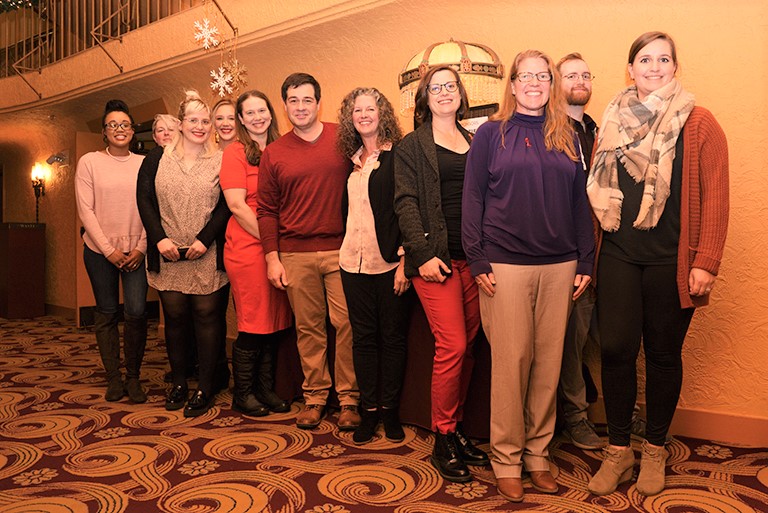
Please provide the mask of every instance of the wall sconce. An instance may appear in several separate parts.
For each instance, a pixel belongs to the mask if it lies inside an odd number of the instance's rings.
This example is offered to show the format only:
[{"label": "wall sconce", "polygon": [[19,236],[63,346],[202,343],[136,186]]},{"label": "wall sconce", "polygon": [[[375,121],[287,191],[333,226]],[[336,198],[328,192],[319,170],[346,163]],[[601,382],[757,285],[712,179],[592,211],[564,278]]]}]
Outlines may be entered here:
[{"label": "wall sconce", "polygon": [[46,161],[47,165],[52,165],[55,163],[59,163],[59,164],[63,163],[67,160],[68,156],[67,152],[63,151],[56,154],[51,155]]},{"label": "wall sconce", "polygon": [[35,224],[39,223],[39,201],[40,197],[45,195],[45,183],[50,173],[50,168],[44,164],[36,163],[32,170],[31,174],[32,186],[34,191],[35,197],[36,212],[35,217]]}]

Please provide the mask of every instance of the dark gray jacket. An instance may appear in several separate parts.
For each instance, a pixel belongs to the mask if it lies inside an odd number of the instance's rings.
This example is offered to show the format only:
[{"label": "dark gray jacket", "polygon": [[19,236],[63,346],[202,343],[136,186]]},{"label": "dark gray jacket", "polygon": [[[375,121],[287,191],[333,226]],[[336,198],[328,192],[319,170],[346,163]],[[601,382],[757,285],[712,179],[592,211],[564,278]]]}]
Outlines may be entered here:
[{"label": "dark gray jacket", "polygon": [[[432,122],[427,122],[403,138],[395,150],[395,194],[394,205],[403,239],[403,245],[405,252],[405,273],[407,277],[418,276],[418,268],[437,255],[450,269],[451,265],[447,239],[448,235],[442,209],[440,176],[434,139],[432,133]],[[470,134],[461,126],[457,125],[467,141],[471,140]]]}]

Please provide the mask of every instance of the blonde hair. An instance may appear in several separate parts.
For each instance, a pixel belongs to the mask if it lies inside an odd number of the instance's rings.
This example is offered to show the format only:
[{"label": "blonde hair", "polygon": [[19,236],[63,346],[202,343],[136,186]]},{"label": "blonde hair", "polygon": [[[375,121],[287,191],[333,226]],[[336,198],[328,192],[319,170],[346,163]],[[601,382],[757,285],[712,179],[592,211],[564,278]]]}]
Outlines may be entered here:
[{"label": "blonde hair", "polygon": [[506,83],[503,102],[501,108],[490,119],[494,121],[501,121],[500,128],[502,139],[502,146],[504,146],[504,135],[507,123],[515,114],[517,105],[515,96],[513,92],[513,82],[517,76],[517,71],[521,62],[528,58],[538,58],[545,61],[552,78],[549,96],[545,109],[544,138],[546,149],[550,151],[554,150],[562,152],[574,161],[578,160],[574,143],[574,132],[566,108],[566,101],[560,85],[561,78],[551,58],[539,50],[527,50],[517,54],[514,60]]},{"label": "blonde hair", "polygon": [[[210,119],[210,110],[207,104],[201,98],[199,94],[196,90],[191,89],[185,91],[185,99],[179,104],[178,118],[182,124],[187,114],[196,112],[205,111],[207,119]],[[165,148],[165,153],[175,153],[180,156],[183,154],[183,133],[182,135],[181,124],[173,139]],[[214,140],[213,134],[215,131],[211,123],[211,131],[209,137],[205,142],[201,156],[206,157],[210,157],[220,150]]]},{"label": "blonde hair", "polygon": [[179,119],[169,114],[156,114],[153,123],[152,128],[153,134],[156,129],[159,122],[164,122],[168,128],[174,128],[177,132],[180,128],[180,123]]}]

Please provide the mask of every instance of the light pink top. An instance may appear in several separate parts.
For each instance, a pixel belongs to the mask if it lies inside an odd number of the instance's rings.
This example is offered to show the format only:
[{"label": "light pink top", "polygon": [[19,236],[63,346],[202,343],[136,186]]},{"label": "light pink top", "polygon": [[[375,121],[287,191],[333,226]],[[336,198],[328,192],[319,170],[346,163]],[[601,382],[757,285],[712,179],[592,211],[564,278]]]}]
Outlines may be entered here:
[{"label": "light pink top", "polygon": [[127,254],[135,248],[146,254],[146,234],[139,215],[136,199],[136,186],[138,172],[144,157],[131,153],[129,158],[124,161],[112,157],[101,151],[86,153],[78,162],[75,181],[75,188],[78,211],[85,230],[83,237],[86,244],[92,251],[108,256],[116,250]]},{"label": "light pink top", "polygon": [[382,257],[376,234],[373,212],[371,206],[368,192],[370,175],[379,165],[378,157],[381,151],[391,149],[391,144],[387,143],[384,147],[368,155],[365,162],[361,162],[362,146],[351,158],[354,168],[348,179],[347,185],[348,197],[348,211],[346,231],[340,250],[340,267],[349,273],[380,274],[390,271],[398,266],[398,262],[392,263],[388,262]]}]

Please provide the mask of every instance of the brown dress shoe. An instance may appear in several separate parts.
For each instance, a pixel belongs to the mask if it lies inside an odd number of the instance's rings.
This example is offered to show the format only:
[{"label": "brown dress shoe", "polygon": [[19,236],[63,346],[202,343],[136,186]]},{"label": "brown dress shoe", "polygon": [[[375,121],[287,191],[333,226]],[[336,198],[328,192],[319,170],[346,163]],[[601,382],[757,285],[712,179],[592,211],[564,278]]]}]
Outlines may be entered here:
[{"label": "brown dress shoe", "polygon": [[296,420],[296,426],[301,429],[313,429],[319,425],[324,415],[324,405],[314,404],[307,404],[298,416]]},{"label": "brown dress shoe", "polygon": [[515,503],[522,502],[524,495],[524,491],[521,478],[497,478],[497,490],[500,495],[510,501]]},{"label": "brown dress shoe", "polygon": [[353,405],[342,405],[338,421],[338,427],[340,431],[353,431],[360,425],[361,421],[357,406]]},{"label": "brown dress shoe", "polygon": [[543,471],[533,471],[529,472],[531,482],[534,488],[535,489],[540,492],[553,494],[558,492],[558,485],[549,470]]}]

